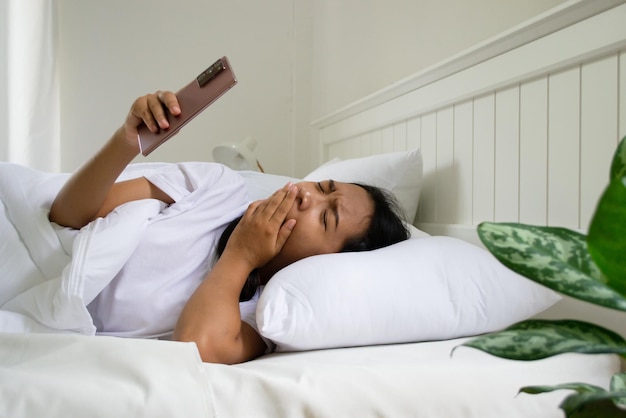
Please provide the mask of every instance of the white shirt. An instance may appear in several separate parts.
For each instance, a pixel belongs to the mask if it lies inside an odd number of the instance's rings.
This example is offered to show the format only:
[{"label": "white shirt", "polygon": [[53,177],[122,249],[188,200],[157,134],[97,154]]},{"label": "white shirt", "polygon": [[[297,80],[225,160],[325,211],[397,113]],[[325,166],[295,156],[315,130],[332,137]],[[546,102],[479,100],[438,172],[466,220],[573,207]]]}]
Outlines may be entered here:
[{"label": "white shirt", "polygon": [[[176,202],[169,206],[164,204],[160,213],[150,220],[144,236],[130,259],[113,280],[88,306],[99,334],[132,337],[169,337],[181,311],[188,299],[210,270],[215,262],[217,241],[227,225],[244,212],[249,202],[246,185],[239,174],[221,165],[210,163],[182,163],[168,165],[144,176],[152,183],[172,198]],[[255,312],[257,296],[250,301],[240,304],[242,319],[256,329]]]}]

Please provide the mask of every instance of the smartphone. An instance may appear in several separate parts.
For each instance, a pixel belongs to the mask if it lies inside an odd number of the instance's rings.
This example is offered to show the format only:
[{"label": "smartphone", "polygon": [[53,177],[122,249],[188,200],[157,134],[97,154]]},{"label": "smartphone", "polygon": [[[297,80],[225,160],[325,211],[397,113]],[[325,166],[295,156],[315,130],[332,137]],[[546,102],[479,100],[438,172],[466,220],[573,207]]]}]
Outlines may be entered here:
[{"label": "smartphone", "polygon": [[170,127],[155,133],[151,132],[144,123],[138,127],[138,140],[141,152],[145,157],[170,138],[179,132],[181,128],[235,85],[237,81],[227,58],[224,56],[211,65],[187,85],[176,93],[180,105],[181,113],[177,116],[172,115],[166,110]]}]

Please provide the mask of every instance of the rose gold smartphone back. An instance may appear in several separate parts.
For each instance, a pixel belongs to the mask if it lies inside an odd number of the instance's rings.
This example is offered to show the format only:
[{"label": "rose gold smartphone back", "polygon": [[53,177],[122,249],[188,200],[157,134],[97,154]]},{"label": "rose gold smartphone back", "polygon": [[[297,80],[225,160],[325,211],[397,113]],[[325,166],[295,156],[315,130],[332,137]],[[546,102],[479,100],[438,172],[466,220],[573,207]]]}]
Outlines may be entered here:
[{"label": "rose gold smartphone back", "polygon": [[199,75],[191,82],[176,93],[181,109],[181,114],[174,116],[168,113],[168,120],[171,126],[167,129],[162,129],[157,133],[153,133],[143,124],[138,127],[138,139],[141,152],[145,157],[174,135],[192,119],[220,97],[236,84],[237,80],[228,60],[225,56],[218,60]]}]

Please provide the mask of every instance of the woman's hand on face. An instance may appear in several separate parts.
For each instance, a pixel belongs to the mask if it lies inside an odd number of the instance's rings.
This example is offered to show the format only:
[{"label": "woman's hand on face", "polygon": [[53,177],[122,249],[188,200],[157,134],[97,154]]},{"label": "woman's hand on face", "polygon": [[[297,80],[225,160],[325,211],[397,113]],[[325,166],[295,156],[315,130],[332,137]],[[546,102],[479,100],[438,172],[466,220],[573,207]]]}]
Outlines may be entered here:
[{"label": "woman's hand on face", "polygon": [[263,266],[279,253],[292,231],[296,223],[296,219],[287,219],[287,215],[294,203],[298,192],[297,186],[290,183],[267,199],[254,202],[250,205],[229,239],[224,254],[229,251],[235,252],[238,257],[242,257],[248,263],[251,270]]},{"label": "woman's hand on face", "polygon": [[137,144],[138,127],[144,122],[150,131],[155,133],[162,129],[167,129],[169,126],[166,109],[174,116],[180,115],[181,111],[177,97],[173,92],[167,91],[157,91],[157,92],[137,98],[133,103],[123,126],[124,138],[133,145]]}]

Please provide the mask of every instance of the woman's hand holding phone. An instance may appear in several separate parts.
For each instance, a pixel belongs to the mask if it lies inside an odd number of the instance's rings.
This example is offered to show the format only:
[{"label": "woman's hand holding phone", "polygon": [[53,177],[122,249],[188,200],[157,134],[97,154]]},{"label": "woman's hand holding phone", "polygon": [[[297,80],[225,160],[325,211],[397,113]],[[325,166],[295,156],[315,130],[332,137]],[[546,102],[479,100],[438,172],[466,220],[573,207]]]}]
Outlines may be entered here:
[{"label": "woman's hand holding phone", "polygon": [[151,132],[157,133],[161,130],[165,130],[169,128],[170,124],[167,112],[175,117],[181,114],[181,109],[176,94],[169,91],[157,91],[157,92],[139,97],[133,103],[123,126],[124,139],[131,145],[138,146],[137,140],[139,127],[143,126]]}]

